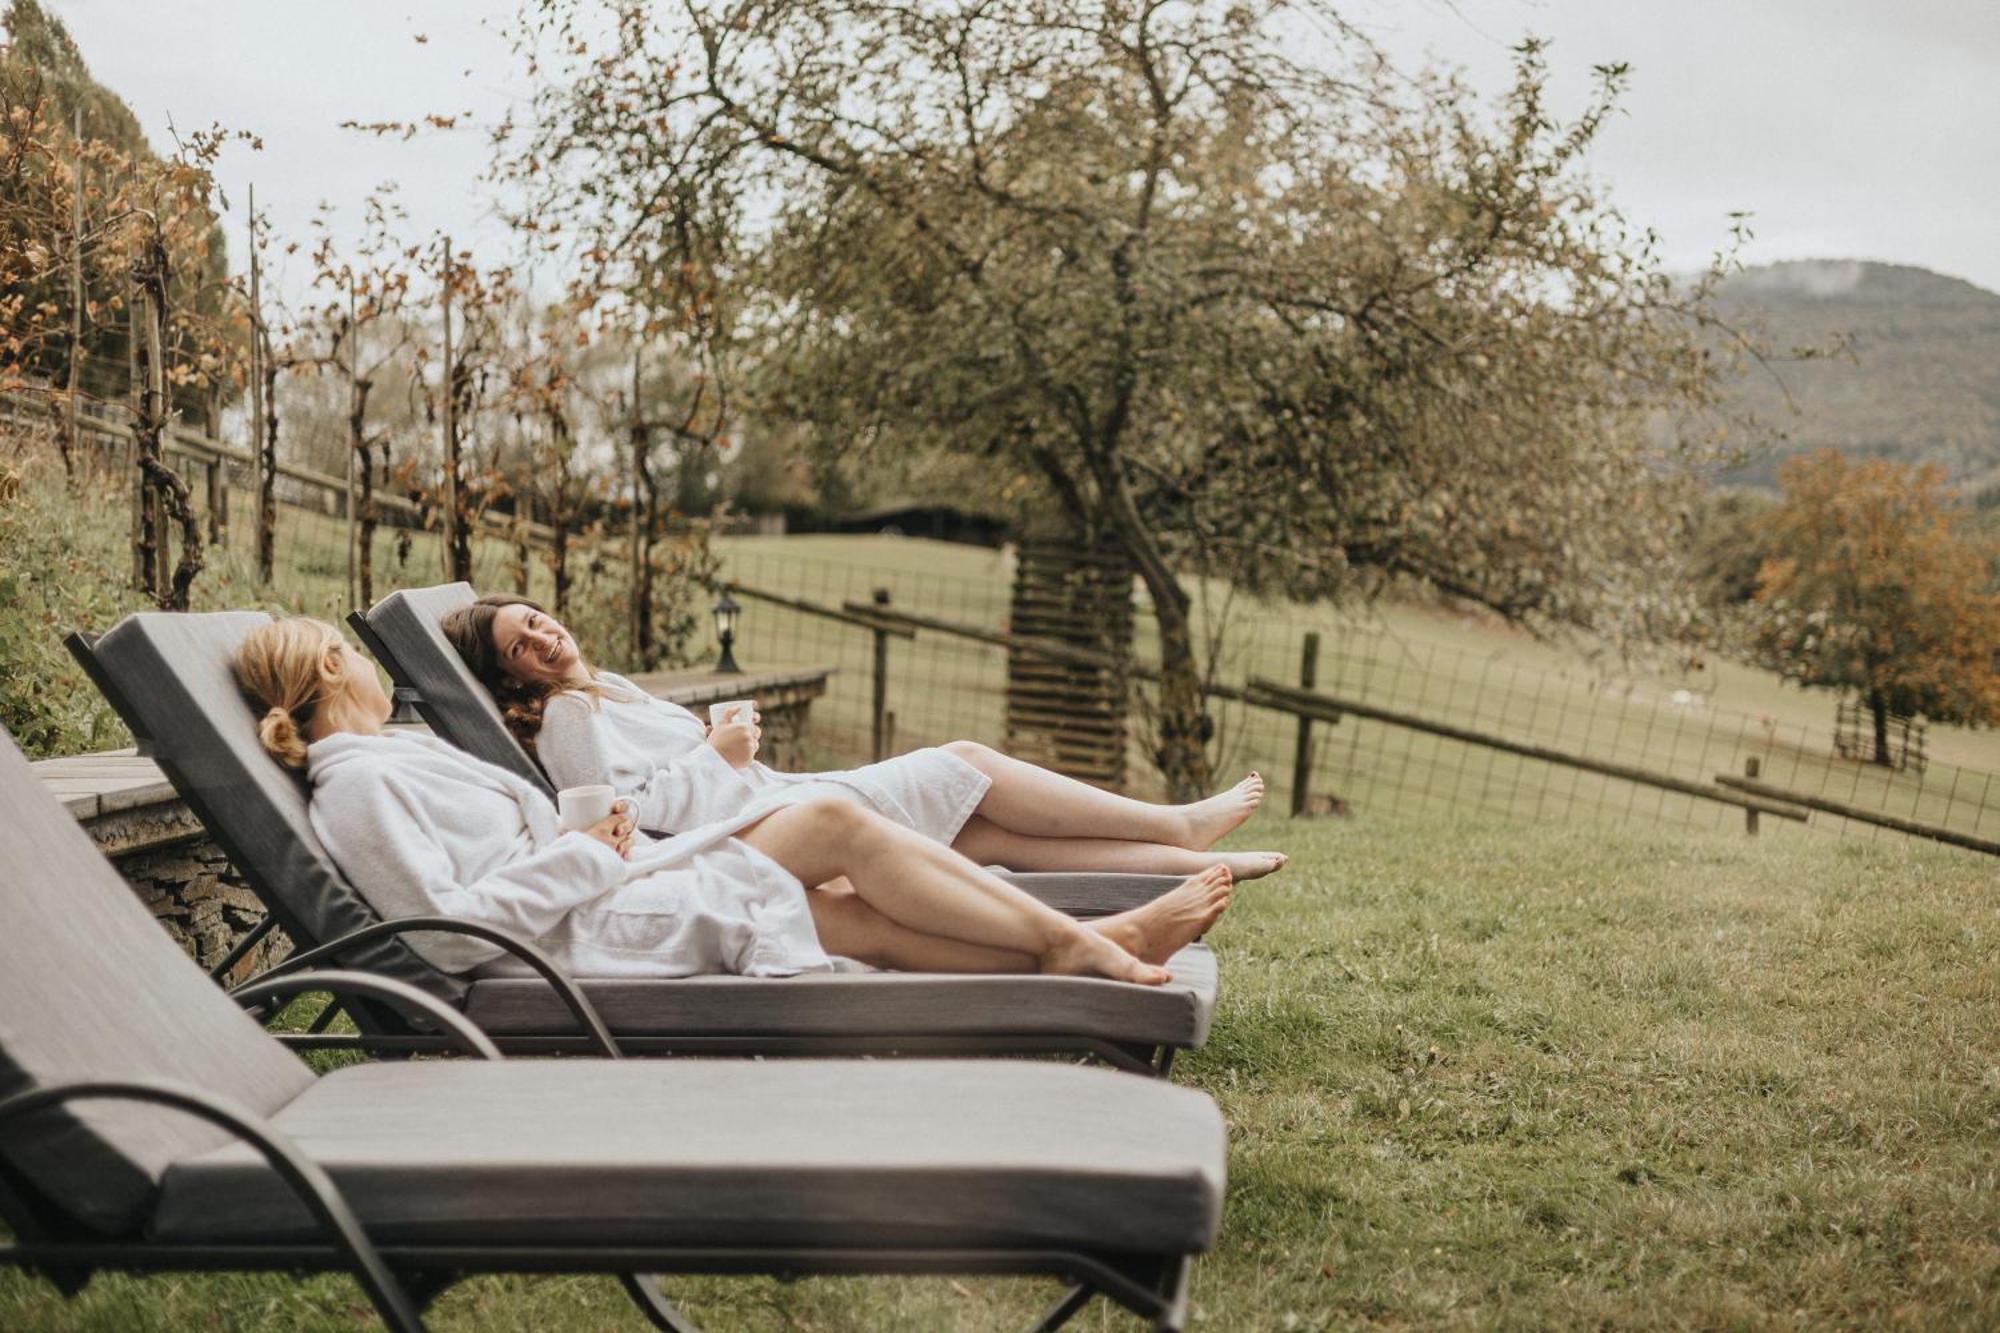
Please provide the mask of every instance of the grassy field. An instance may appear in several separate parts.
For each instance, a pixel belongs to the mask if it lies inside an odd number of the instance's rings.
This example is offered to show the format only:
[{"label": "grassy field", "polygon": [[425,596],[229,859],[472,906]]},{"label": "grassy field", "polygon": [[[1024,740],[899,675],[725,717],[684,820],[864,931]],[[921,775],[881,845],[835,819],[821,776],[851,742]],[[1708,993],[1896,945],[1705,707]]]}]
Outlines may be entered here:
[{"label": "grassy field", "polygon": [[[1224,961],[1224,994],[1210,1047],[1183,1062],[1178,1077],[1216,1096],[1231,1126],[1231,1181],[1220,1248],[1195,1271],[1196,1327],[1220,1330],[1387,1328],[1991,1328],[2000,1323],[2000,907],[1984,860],[1910,846],[1511,823],[1384,816],[1355,822],[1260,820],[1253,837],[1295,854],[1283,876],[1246,887],[1213,940]],[[0,1277],[0,1328],[66,1330],[351,1329],[369,1322],[344,1278],[100,1277],[75,1303],[22,1276]],[[1055,1291],[1030,1281],[866,1280],[675,1280],[669,1288],[714,1330],[1001,1329],[1021,1326]],[[451,1291],[436,1309],[435,1327],[489,1332],[642,1328],[608,1279],[482,1279]],[[1137,1322],[1095,1309],[1078,1327],[1126,1330]]]}]

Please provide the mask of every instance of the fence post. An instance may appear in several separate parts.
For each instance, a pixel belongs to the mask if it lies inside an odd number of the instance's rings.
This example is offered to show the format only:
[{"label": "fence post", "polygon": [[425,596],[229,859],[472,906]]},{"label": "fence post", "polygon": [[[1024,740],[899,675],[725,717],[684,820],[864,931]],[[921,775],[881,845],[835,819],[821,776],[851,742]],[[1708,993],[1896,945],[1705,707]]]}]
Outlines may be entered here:
[{"label": "fence post", "polygon": [[[887,677],[889,636],[884,628],[877,627],[872,631],[874,640],[872,718],[872,746],[873,760],[878,762],[887,757],[890,740],[890,716],[887,710]],[[888,608],[891,598],[890,589],[878,588],[872,592],[875,606]]]},{"label": "fence post", "polygon": [[[1291,813],[1295,818],[1304,813],[1308,802],[1311,761],[1311,719],[1302,715],[1297,718],[1292,790]],[[1314,690],[1316,682],[1316,668],[1321,636],[1317,631],[1310,631],[1304,636],[1300,673],[1300,689],[1306,691]]]},{"label": "fence post", "polygon": [[84,152],[82,132],[82,111],[80,103],[73,111],[74,171],[71,186],[71,314],[68,350],[66,418],[63,452],[66,479],[73,481],[77,463],[81,456],[80,397],[82,392],[83,326],[85,295],[82,260],[84,240],[83,210],[84,172]]},{"label": "fence post", "polygon": [[[1758,835],[1760,827],[1759,811],[1752,807],[1745,807],[1745,830],[1747,835],[1752,836]],[[1761,762],[1760,757],[1750,756],[1745,758],[1744,771],[1746,779],[1755,780],[1760,776]]]},{"label": "fence post", "polygon": [[228,508],[225,461],[219,457],[209,461],[206,466],[207,506],[209,519],[208,540],[211,546],[221,547],[227,545]]},{"label": "fence post", "polygon": [[143,473],[137,465],[141,393],[141,304],[137,281],[127,281],[127,356],[130,397],[132,502],[131,537],[132,559],[132,587],[138,591],[148,591],[151,572],[151,565],[145,548],[147,491]]}]

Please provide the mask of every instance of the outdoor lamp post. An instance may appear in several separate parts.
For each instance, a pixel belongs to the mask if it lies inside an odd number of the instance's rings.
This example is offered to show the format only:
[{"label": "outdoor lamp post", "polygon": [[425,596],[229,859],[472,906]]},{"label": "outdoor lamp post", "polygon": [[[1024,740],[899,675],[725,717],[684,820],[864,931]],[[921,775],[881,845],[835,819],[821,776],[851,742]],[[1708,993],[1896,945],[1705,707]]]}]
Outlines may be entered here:
[{"label": "outdoor lamp post", "polygon": [[733,657],[732,649],[740,606],[729,595],[726,589],[713,608],[716,631],[720,647],[717,671],[723,673],[740,673],[741,669]]}]

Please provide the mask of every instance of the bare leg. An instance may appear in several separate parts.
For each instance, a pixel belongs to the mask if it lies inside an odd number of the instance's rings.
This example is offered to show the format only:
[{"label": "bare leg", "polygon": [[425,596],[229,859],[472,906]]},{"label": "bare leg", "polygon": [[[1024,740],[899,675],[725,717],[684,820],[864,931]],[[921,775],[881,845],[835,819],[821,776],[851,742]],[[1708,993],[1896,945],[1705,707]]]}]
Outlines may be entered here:
[{"label": "bare leg", "polygon": [[1036,959],[1025,953],[989,948],[916,932],[889,919],[853,893],[809,892],[807,899],[823,949],[882,968],[907,971],[992,974],[1036,971]]},{"label": "bare leg", "polygon": [[988,820],[1010,830],[1045,837],[1098,838],[1173,845],[1198,851],[1207,849],[1255,812],[1263,797],[1263,780],[1256,772],[1223,793],[1189,805],[1156,805],[1109,792],[1011,757],[975,742],[953,741],[942,747],[987,775],[992,784],[977,811]]},{"label": "bare leg", "polygon": [[1046,837],[1016,832],[975,813],[951,846],[980,865],[1001,865],[1015,871],[1063,871],[1195,875],[1217,864],[1226,866],[1237,881],[1258,878],[1283,867],[1288,857],[1278,852],[1205,853],[1171,845],[1106,838],[1076,838]]},{"label": "bare leg", "polygon": [[892,921],[919,934],[1033,956],[1042,970],[1159,984],[1169,978],[1164,969],[1140,962],[1118,944],[1005,883],[953,851],[841,798],[822,798],[779,809],[736,835],[807,883],[822,883],[846,876],[860,899]]}]

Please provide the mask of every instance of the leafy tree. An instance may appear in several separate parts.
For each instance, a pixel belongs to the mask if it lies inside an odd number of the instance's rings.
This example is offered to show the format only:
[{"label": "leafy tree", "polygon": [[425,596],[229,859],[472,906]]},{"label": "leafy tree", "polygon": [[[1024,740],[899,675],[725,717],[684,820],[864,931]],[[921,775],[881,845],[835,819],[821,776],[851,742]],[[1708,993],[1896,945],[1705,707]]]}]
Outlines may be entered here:
[{"label": "leafy tree", "polygon": [[[203,566],[201,530],[185,482],[164,463],[162,436],[177,411],[196,410],[215,422],[225,393],[241,376],[238,354],[246,324],[231,308],[215,211],[220,197],[210,169],[229,135],[218,126],[178,138],[167,159],[152,154],[125,106],[91,80],[68,34],[31,0],[14,0],[5,17],[7,43],[0,51],[0,386],[38,388],[60,384],[59,397],[73,405],[93,386],[83,373],[87,362],[130,366],[134,451],[140,494],[134,548],[134,582],[169,609],[186,609],[189,587]],[[180,556],[170,573],[167,568],[170,520],[180,528]],[[109,391],[100,365],[94,384]],[[75,467],[64,438],[66,467]],[[115,364],[106,343],[119,348]]]},{"label": "leafy tree", "polygon": [[1403,79],[1320,0],[1178,3],[1155,0],[684,0],[677,16],[596,0],[529,0],[519,40],[542,84],[531,127],[503,135],[517,178],[540,185],[543,217],[574,220],[592,245],[658,272],[721,253],[762,363],[767,409],[810,426],[822,458],[851,467],[940,450],[987,456],[1003,485],[1025,477],[1078,528],[1130,553],[1159,622],[1158,763],[1178,796],[1207,785],[1207,735],[1186,575],[1218,575],[1259,594],[1310,600],[1367,593],[1393,577],[1416,579],[1530,623],[1618,623],[1662,609],[1639,576],[1663,564],[1695,444],[1647,433],[1648,418],[1709,402],[1712,367],[1693,334],[1709,284],[1678,285],[1659,269],[1651,235],[1630,228],[1581,175],[1578,159],[1616,103],[1624,68],[1600,68],[1598,95],[1575,121],[1560,122],[1546,103],[1541,46],[1524,43],[1512,93],[1491,113],[1453,79]]},{"label": "leafy tree", "polygon": [[1970,537],[1961,531],[1966,515],[1950,506],[1941,468],[1874,460],[1851,463],[1834,450],[1786,461],[1779,471],[1785,500],[1770,517],[1766,536],[1773,554],[1759,570],[1757,596],[1765,613],[1757,640],[1768,665],[1799,685],[1858,691],[1873,713],[1875,763],[1889,764],[1887,717],[1891,712],[1975,725],[2000,721],[2000,596],[1993,591],[2000,542]]},{"label": "leafy tree", "polygon": [[[127,335],[123,317],[130,275],[118,250],[132,209],[145,205],[176,166],[153,151],[126,103],[94,80],[65,27],[32,0],[11,0],[0,22],[6,33],[0,48],[0,291],[1,371],[65,387],[95,396],[119,397],[127,390]],[[242,328],[226,314],[226,260],[212,198],[203,195],[199,216],[182,217],[169,237],[175,326],[168,331],[180,361],[193,363],[208,355],[214,365],[243,338]],[[206,374],[199,385],[176,385],[176,403],[212,415],[212,394],[228,377]],[[80,346],[72,346],[72,261],[79,246],[83,253],[84,302]],[[181,166],[200,168],[209,156],[199,134],[172,154]],[[77,236],[72,204],[80,205],[82,234]]]}]

